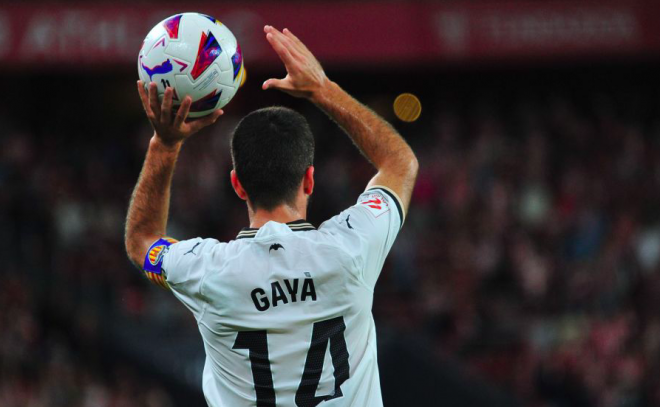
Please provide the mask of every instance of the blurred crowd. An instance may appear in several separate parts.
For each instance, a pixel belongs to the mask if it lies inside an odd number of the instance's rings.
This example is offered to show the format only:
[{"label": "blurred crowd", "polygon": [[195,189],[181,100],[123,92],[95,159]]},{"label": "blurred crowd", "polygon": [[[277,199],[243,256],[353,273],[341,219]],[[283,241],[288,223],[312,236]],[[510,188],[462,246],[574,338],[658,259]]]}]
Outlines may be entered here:
[{"label": "blurred crowd", "polygon": [[18,276],[8,276],[3,272],[3,282],[0,286],[0,384],[0,406],[8,407],[173,407],[172,400],[163,387],[148,380],[142,380],[135,369],[129,365],[103,361],[104,355],[95,342],[75,335],[85,333],[80,326],[71,331],[45,315],[48,311],[39,309],[40,302],[35,296],[35,291],[30,288],[30,282]]},{"label": "blurred crowd", "polygon": [[540,102],[532,98],[517,101],[506,114],[490,104],[465,117],[448,110],[438,114],[429,145],[419,151],[422,159],[421,172],[406,227],[394,250],[390,277],[405,307],[387,303],[387,308],[407,330],[420,327],[433,338],[439,357],[458,357],[513,392],[528,406],[627,406],[660,405],[660,318],[657,313],[660,299],[660,117],[657,110],[645,118],[642,111],[626,115],[620,112],[639,107],[629,95],[618,101],[634,105],[622,106],[605,94],[590,94],[582,105],[570,97],[551,96]]},{"label": "blurred crowd", "polygon": [[[87,194],[69,167],[46,151],[41,151],[42,145],[34,135],[5,127],[5,132],[0,133],[0,252],[3,262],[0,278],[0,407],[174,407],[171,397],[162,385],[151,376],[142,377],[136,367],[107,353],[102,334],[103,316],[100,304],[111,296],[124,296],[114,291],[127,287],[123,281],[130,279],[129,270],[121,259],[120,235],[106,241],[107,236],[89,228],[95,228],[96,220],[75,214],[79,208],[89,209],[99,197]],[[85,238],[92,240],[87,244],[69,234],[78,227],[85,227]],[[109,234],[117,234],[121,228],[120,218]],[[64,196],[80,205],[75,210]],[[102,259],[107,256],[113,260],[105,266]],[[116,279],[116,284],[106,285],[104,280]],[[118,201],[107,204],[120,206],[124,205]],[[99,250],[98,254],[88,253],[90,249]]]},{"label": "blurred crowd", "polygon": [[[504,388],[528,407],[593,406],[611,407],[660,405],[660,283],[660,111],[626,93],[588,92],[576,97],[568,87],[560,93],[548,86],[539,94],[521,94],[501,102],[499,93],[474,97],[430,96],[419,124],[396,124],[419,156],[421,168],[409,215],[377,285],[374,312],[378,323],[427,338],[434,345],[436,359],[460,360],[470,371]],[[147,322],[165,320],[196,336],[195,323],[182,306],[145,280],[127,261],[123,246],[123,221],[130,193],[137,177],[150,133],[144,119],[120,137],[57,134],[26,128],[4,117],[0,137],[0,258],[0,406],[173,406],[168,390],[125,359],[104,354],[113,347],[105,339],[109,321],[123,318]],[[231,240],[248,222],[243,203],[235,197],[227,180],[231,165],[227,135],[240,117],[229,112],[216,128],[187,142],[179,162],[173,189],[169,234],[180,239],[200,236]],[[373,171],[336,127],[310,107],[302,107],[317,137],[316,186],[309,219],[316,225],[354,202]],[[364,99],[385,117],[392,120],[385,96],[373,93]]]}]

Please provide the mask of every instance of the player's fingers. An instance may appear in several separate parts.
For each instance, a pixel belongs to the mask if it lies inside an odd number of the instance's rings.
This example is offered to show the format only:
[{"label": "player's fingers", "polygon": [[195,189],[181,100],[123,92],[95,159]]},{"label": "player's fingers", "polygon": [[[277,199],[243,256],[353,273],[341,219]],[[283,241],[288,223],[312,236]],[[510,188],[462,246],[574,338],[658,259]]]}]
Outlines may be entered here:
[{"label": "player's fingers", "polygon": [[294,44],[300,55],[302,61],[307,62],[311,61],[316,64],[320,65],[320,64],[312,52],[308,49],[304,43],[289,30],[286,27],[283,31],[283,34]]},{"label": "player's fingers", "polygon": [[276,38],[272,32],[270,32],[265,36],[273,48],[287,68],[293,67],[296,62],[292,56],[290,52],[282,42],[280,39]]},{"label": "player's fingers", "polygon": [[262,88],[263,90],[274,89],[289,89],[290,87],[286,79],[276,79],[272,78],[267,80],[263,83]]},{"label": "player's fingers", "polygon": [[279,55],[279,50],[283,49],[287,49],[288,45],[285,41],[281,33],[277,29],[273,28],[267,33],[266,37],[269,42]]},{"label": "player's fingers", "polygon": [[302,44],[302,43],[297,36],[294,35],[288,28],[284,28],[282,32],[284,35],[290,38],[296,42],[300,44]]},{"label": "player's fingers", "polygon": [[177,112],[174,122],[174,128],[180,128],[187,118],[189,113],[192,102],[191,96],[186,96],[180,106]]},{"label": "player's fingers", "polygon": [[137,82],[137,87],[141,102],[148,118],[151,120],[155,120],[155,117],[152,110],[151,110],[149,101],[147,93],[144,87],[144,83],[140,80],[138,81]]},{"label": "player's fingers", "polygon": [[273,27],[270,32],[278,42],[280,42],[289,52],[294,59],[301,61],[305,59],[305,55],[306,51],[297,44],[296,44],[294,40],[278,30]]},{"label": "player's fingers", "polygon": [[298,51],[304,54],[309,52],[309,51],[302,41],[299,40],[291,31],[284,27],[283,32],[284,36],[290,39],[291,43],[295,46]]},{"label": "player's fingers", "polygon": [[218,118],[224,113],[222,109],[217,109],[209,115],[191,122],[190,125],[191,134],[200,130],[203,128],[215,123]]},{"label": "player's fingers", "polygon": [[149,85],[148,93],[149,97],[150,106],[155,118],[160,118],[160,109],[158,97],[157,85],[152,81]]},{"label": "player's fingers", "polygon": [[161,121],[165,124],[171,124],[171,119],[173,90],[171,87],[167,87],[165,91],[162,103],[161,110]]}]

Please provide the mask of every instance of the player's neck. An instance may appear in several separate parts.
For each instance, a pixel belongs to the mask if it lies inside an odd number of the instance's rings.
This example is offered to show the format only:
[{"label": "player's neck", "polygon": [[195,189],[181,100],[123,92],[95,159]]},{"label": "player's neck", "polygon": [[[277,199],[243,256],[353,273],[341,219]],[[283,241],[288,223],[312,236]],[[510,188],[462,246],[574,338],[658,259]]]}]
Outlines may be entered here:
[{"label": "player's neck", "polygon": [[251,228],[259,228],[269,221],[274,221],[280,223],[286,223],[295,221],[301,219],[305,219],[306,215],[306,209],[294,208],[285,204],[277,207],[270,211],[259,209],[255,212],[250,208],[248,209]]}]

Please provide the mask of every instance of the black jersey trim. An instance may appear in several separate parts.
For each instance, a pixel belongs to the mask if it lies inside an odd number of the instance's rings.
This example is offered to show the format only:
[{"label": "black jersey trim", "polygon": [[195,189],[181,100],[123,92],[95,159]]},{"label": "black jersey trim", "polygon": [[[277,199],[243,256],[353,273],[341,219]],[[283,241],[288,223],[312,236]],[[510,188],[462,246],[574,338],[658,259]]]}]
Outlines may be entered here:
[{"label": "black jersey trim", "polygon": [[400,220],[400,229],[402,228],[404,221],[404,213],[399,199],[397,195],[393,192],[383,187],[379,186],[375,186],[367,190],[366,192],[377,190],[381,191],[387,194],[391,199],[394,203],[398,212]]},{"label": "black jersey trim", "polygon": [[[300,231],[305,231],[316,230],[316,228],[310,223],[303,219],[285,223],[293,232]],[[254,238],[256,235],[260,228],[252,228],[246,227],[241,230],[235,239]]]}]

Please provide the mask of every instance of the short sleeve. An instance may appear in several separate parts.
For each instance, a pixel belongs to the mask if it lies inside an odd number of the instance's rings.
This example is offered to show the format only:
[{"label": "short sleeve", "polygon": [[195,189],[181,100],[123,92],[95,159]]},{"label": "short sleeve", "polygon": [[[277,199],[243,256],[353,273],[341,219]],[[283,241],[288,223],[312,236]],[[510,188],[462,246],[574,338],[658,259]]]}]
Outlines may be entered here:
[{"label": "short sleeve", "polygon": [[203,310],[203,306],[206,300],[201,293],[201,286],[205,276],[213,266],[218,247],[220,243],[214,239],[195,238],[176,243],[169,246],[162,255],[162,273],[167,284],[179,300],[198,318]]},{"label": "short sleeve", "polygon": [[354,258],[355,267],[359,269],[359,276],[367,286],[373,289],[379,276],[386,258],[403,224],[404,218],[403,208],[400,199],[395,192],[386,187],[380,186],[374,186],[359,196],[357,203],[324,223],[318,230],[334,235],[338,244]]}]

